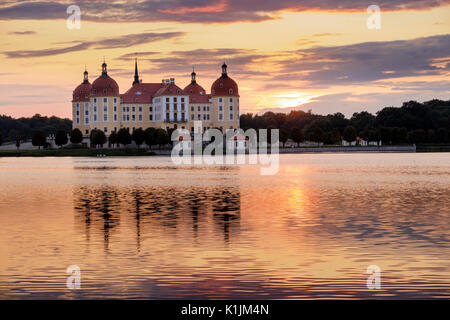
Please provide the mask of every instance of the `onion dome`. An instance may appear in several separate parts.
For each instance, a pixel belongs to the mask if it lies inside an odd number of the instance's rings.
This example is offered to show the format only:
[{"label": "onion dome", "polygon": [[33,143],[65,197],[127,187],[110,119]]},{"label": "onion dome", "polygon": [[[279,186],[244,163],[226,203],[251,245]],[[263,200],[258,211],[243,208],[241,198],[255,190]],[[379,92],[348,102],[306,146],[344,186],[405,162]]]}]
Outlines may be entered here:
[{"label": "onion dome", "polygon": [[196,81],[196,74],[194,70],[191,74],[191,83],[187,86],[184,89],[184,93],[188,95],[205,95],[206,93],[203,87],[199,85]]},{"label": "onion dome", "polygon": [[235,96],[239,97],[238,87],[236,82],[228,76],[227,71],[227,65],[224,63],[222,66],[222,73],[221,77],[216,80],[213,84],[211,88],[211,92],[212,96]]},{"label": "onion dome", "polygon": [[116,81],[110,77],[107,73],[107,66],[105,62],[102,65],[102,75],[95,80],[92,85],[91,92],[91,96],[119,96],[119,87]]},{"label": "onion dome", "polygon": [[89,101],[89,97],[91,89],[91,85],[88,79],[88,73],[86,69],[84,72],[84,79],[82,83],[76,87],[76,88],[73,92],[73,102],[80,102]]}]

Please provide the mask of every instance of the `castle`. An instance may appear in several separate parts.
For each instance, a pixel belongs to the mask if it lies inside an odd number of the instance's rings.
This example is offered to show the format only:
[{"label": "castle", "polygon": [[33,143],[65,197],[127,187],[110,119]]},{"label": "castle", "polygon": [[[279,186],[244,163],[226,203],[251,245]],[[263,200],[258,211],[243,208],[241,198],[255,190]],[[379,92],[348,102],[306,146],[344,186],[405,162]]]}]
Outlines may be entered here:
[{"label": "castle", "polygon": [[88,79],[88,73],[85,69],[83,82],[73,91],[72,107],[73,115],[73,129],[78,128],[86,138],[93,129],[103,130],[107,136],[112,132],[125,128],[131,132],[135,129],[140,128],[145,129],[149,127],[168,129],[185,129],[194,132],[194,121],[202,121],[203,131],[214,128],[220,129],[224,134],[227,129],[239,129],[239,93],[237,83],[229,77],[226,64],[222,64],[222,75],[213,83],[210,95],[197,83],[195,71],[191,75],[191,83],[182,89],[175,84],[175,79],[171,78],[158,83],[144,83],[139,79],[137,60],[135,60],[135,70],[134,79],[131,88],[121,95],[116,81],[108,75],[106,62],[102,63],[102,74],[91,84]]}]

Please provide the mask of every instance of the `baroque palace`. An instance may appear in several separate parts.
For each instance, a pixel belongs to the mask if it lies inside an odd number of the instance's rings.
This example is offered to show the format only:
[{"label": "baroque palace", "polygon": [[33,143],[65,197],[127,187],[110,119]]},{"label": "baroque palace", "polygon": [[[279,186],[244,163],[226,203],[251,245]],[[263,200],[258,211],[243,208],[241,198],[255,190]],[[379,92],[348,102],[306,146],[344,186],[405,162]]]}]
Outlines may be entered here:
[{"label": "baroque palace", "polygon": [[91,84],[88,79],[88,72],[84,71],[84,80],[73,92],[72,108],[73,112],[73,128],[79,128],[85,137],[89,135],[91,130],[96,129],[103,130],[107,136],[112,132],[124,128],[128,129],[131,133],[134,129],[151,127],[167,129],[172,128],[185,129],[193,133],[194,127],[194,121],[202,121],[203,130],[217,128],[224,132],[228,129],[239,129],[239,95],[237,83],[229,77],[226,64],[222,64],[222,75],[213,83],[210,95],[196,82],[196,74],[193,70],[191,77],[191,83],[183,89],[177,86],[173,78],[157,83],[143,83],[139,77],[136,59],[134,79],[131,88],[121,95],[116,81],[108,75],[106,62],[102,63],[102,74]]}]

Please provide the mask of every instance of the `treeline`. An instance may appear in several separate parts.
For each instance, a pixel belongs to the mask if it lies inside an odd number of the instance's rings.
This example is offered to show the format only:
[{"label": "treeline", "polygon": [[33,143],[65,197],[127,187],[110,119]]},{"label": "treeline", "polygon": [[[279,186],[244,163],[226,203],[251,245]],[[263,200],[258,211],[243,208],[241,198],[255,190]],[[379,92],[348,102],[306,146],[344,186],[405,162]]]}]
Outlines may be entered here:
[{"label": "treeline", "polygon": [[420,143],[444,143],[449,142],[450,116],[450,101],[432,100],[427,102],[421,103],[414,101],[405,102],[401,107],[386,107],[374,115],[366,111],[354,113],[349,120],[341,113],[335,113],[324,116],[302,111],[292,111],[288,114],[268,112],[262,115],[245,114],[240,117],[241,128],[245,130],[250,128],[259,129],[267,129],[276,128],[280,129],[280,139],[283,144],[289,137],[296,142],[310,141],[315,142],[321,142],[325,144],[338,144],[342,139],[351,142],[359,138],[370,141],[381,141],[385,144]]},{"label": "treeline", "polygon": [[22,140],[31,139],[34,132],[39,131],[46,133],[46,135],[55,134],[58,130],[62,130],[66,132],[70,132],[72,128],[72,121],[68,119],[62,119],[55,116],[49,117],[44,117],[38,114],[37,114],[30,118],[21,118],[15,119],[9,116],[0,115],[0,135],[2,136],[3,142],[16,141],[18,137]]}]

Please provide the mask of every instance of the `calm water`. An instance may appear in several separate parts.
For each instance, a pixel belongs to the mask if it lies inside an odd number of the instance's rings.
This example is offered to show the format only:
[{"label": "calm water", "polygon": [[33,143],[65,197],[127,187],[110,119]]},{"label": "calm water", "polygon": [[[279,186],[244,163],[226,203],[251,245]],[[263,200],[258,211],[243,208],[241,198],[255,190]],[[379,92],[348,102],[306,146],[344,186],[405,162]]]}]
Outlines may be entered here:
[{"label": "calm water", "polygon": [[[281,155],[280,173],[274,176],[261,176],[256,166],[224,167],[174,167],[166,157],[132,158],[0,158],[0,298],[14,299],[33,298],[71,299],[82,298],[176,298],[291,299],[320,298],[450,298],[450,153],[434,154],[323,154]],[[66,267],[77,264],[81,269],[81,290],[66,289]],[[368,265],[378,265],[381,269],[381,289],[372,291],[366,287]]]}]

